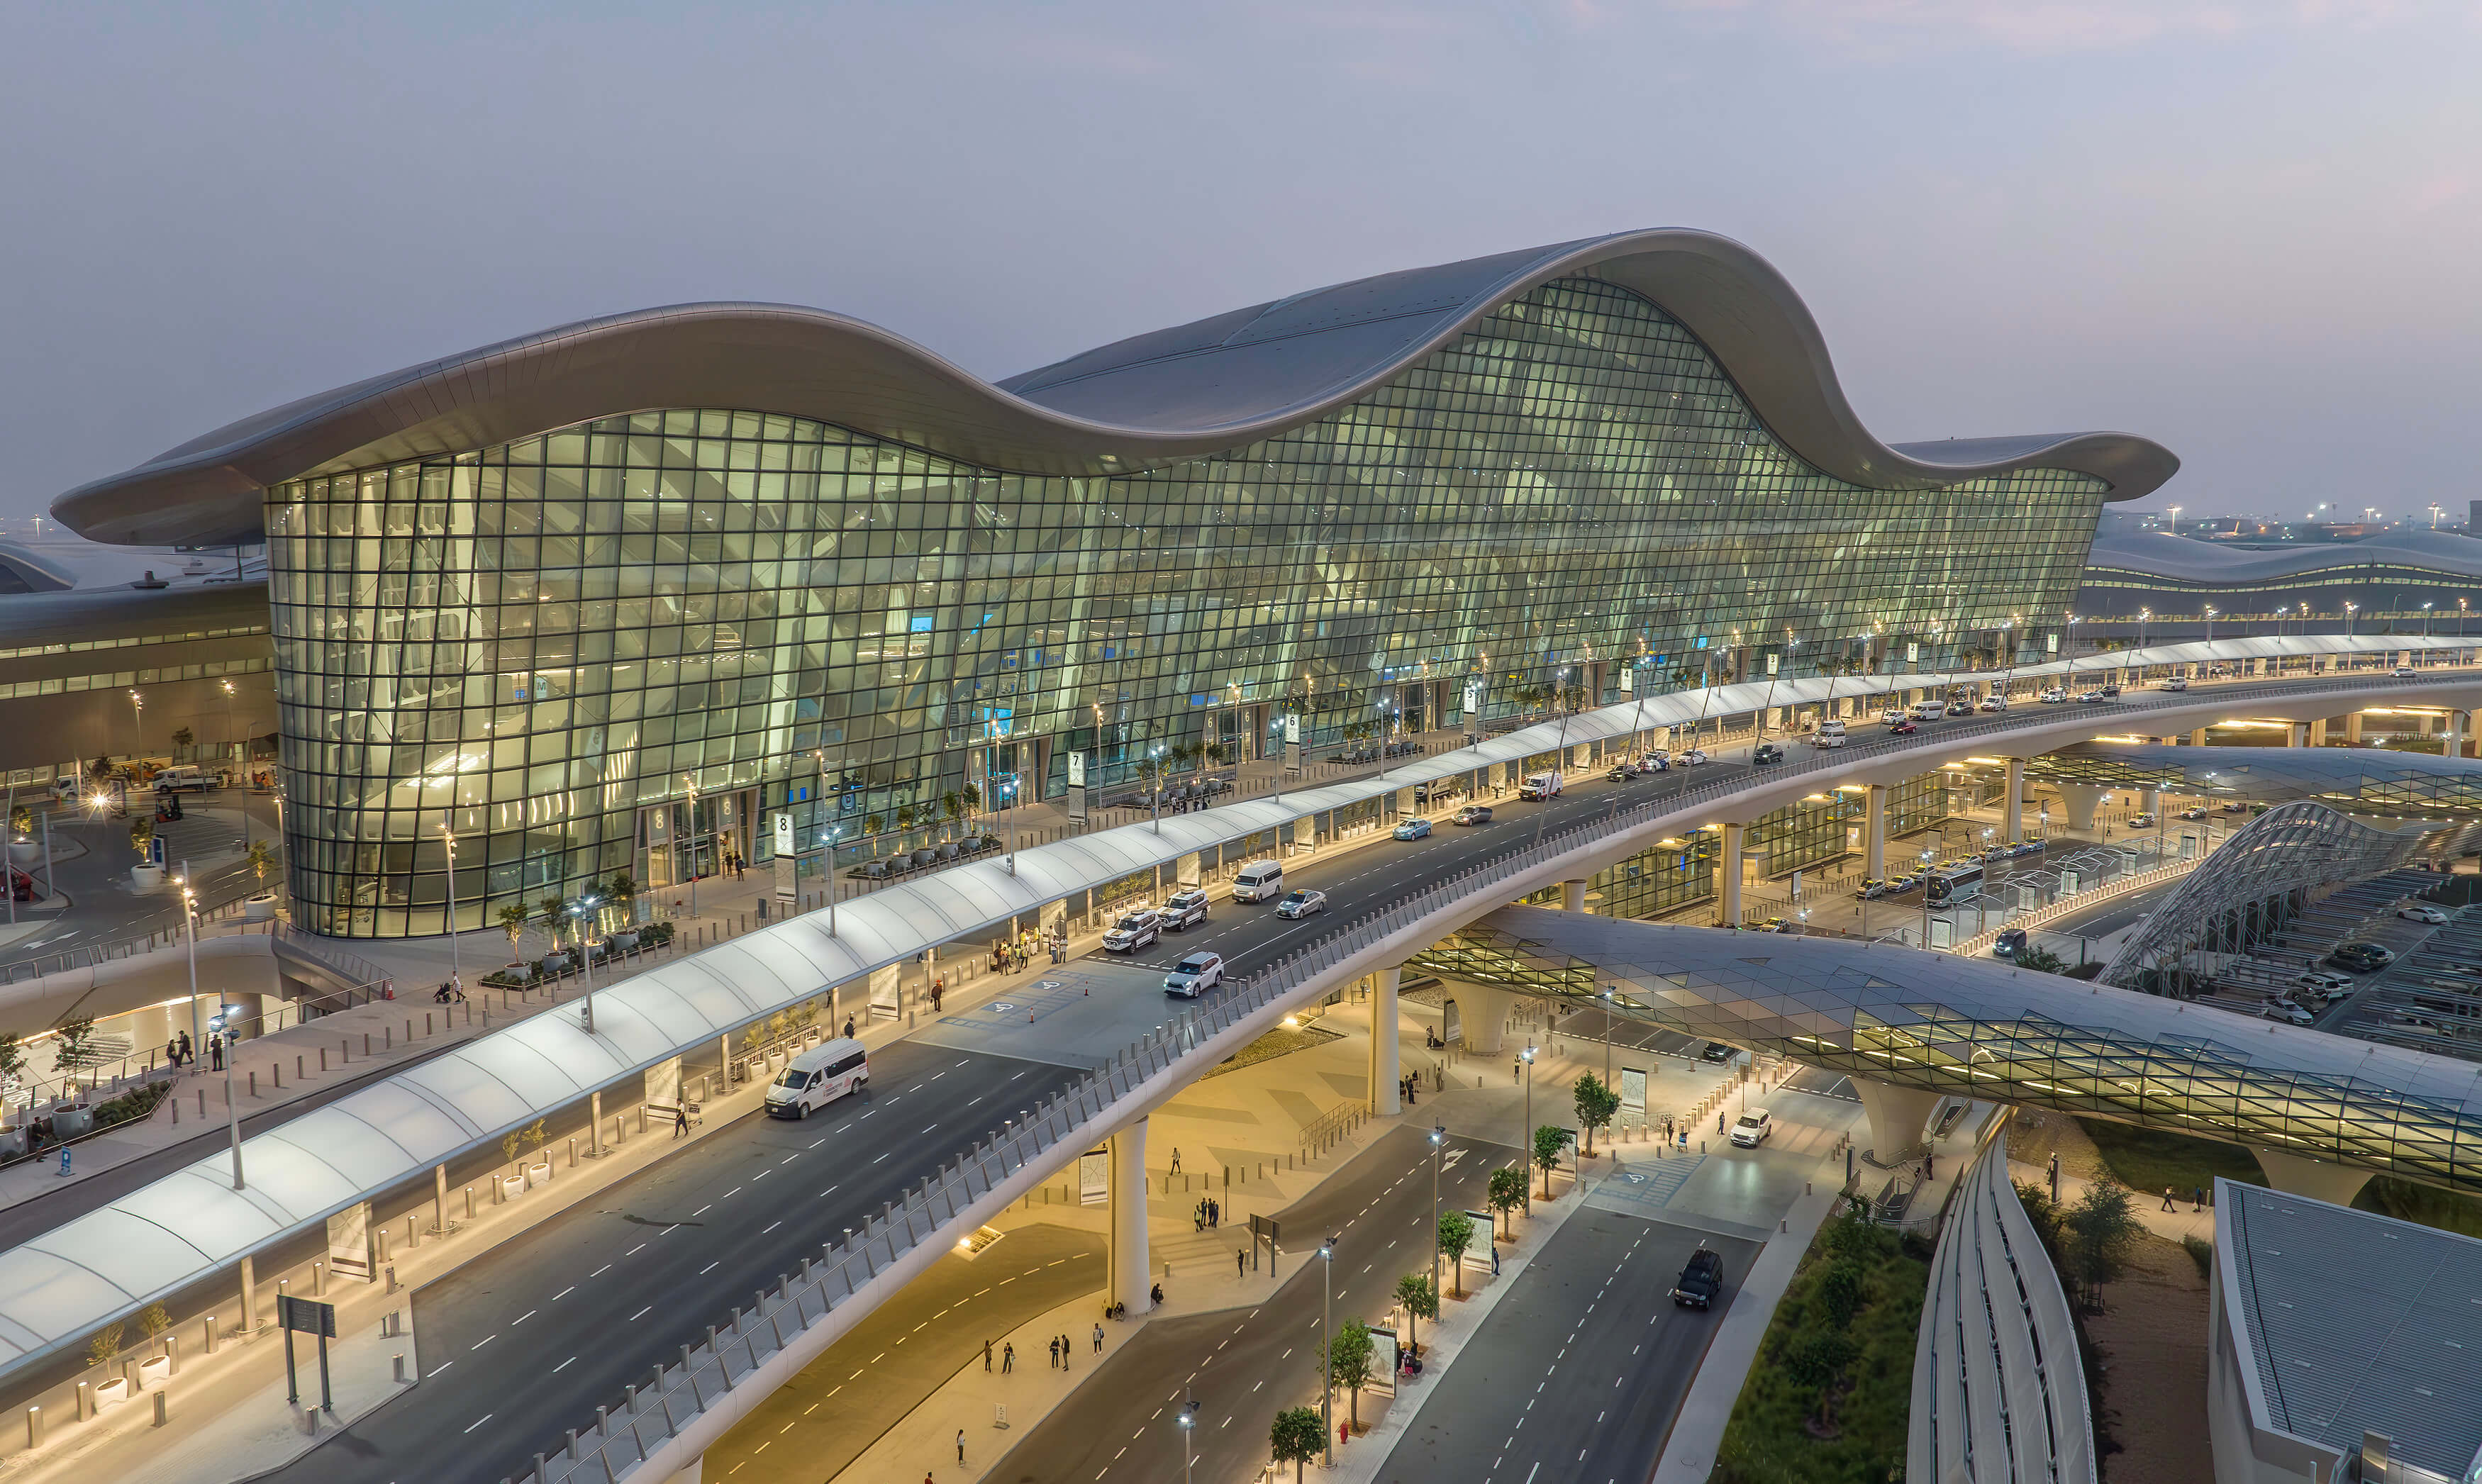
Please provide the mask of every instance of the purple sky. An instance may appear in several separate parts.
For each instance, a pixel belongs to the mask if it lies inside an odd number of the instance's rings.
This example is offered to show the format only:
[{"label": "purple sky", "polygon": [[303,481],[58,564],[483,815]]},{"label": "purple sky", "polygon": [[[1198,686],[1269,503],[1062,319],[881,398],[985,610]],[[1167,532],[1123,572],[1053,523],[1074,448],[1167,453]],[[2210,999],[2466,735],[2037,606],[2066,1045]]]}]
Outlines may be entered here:
[{"label": "purple sky", "polygon": [[1735,235],[1774,261],[1809,301],[1864,420],[1888,440],[2114,427],[2161,439],[2187,466],[2152,504],[2294,514],[2320,500],[2401,512],[2482,496],[2469,471],[2482,351],[2482,25],[2471,6],[2154,0],[1976,5],[1967,0],[1642,0],[1638,4],[958,5],[510,8],[440,0],[403,7],[17,6],[0,47],[1,515],[18,515],[238,415],[415,360],[599,312],[701,298],[779,299],[857,313],[995,378],[1132,332],[1374,272],[1637,226],[1692,225]]}]

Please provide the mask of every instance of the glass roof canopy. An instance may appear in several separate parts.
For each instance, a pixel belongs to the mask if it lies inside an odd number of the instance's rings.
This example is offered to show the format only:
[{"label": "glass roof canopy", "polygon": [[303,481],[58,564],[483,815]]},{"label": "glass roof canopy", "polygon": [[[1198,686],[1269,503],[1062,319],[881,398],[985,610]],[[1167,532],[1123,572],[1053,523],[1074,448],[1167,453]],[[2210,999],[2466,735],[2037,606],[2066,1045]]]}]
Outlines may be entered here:
[{"label": "glass roof canopy", "polygon": [[1988,962],[1883,944],[1677,927],[1532,908],[1502,908],[1413,961],[1431,973],[1611,1009],[1616,1015],[1902,1086],[2104,1117],[2355,1166],[2448,1188],[2482,1194],[2482,1067]]},{"label": "glass roof canopy", "polygon": [[2313,799],[2348,812],[2400,817],[2482,816],[2482,760],[2364,748],[2268,748],[2172,746],[2090,742],[2057,750],[2026,763],[2028,779],[2161,790],[2180,794],[2269,804]]}]

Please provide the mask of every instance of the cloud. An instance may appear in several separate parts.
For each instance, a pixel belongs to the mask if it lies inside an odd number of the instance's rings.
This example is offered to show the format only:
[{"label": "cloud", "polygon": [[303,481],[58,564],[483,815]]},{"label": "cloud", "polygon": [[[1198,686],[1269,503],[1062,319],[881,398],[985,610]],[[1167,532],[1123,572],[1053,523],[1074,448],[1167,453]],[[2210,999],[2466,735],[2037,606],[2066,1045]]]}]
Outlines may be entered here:
[{"label": "cloud", "polygon": [[[2394,23],[2440,11],[2434,0],[2025,0],[2021,3],[1994,3],[1991,0],[1656,0],[1665,11],[1704,15],[1716,21],[1748,20],[1776,34],[1844,46],[1915,45],[1924,41],[1986,45],[2033,54],[2118,49],[2166,40],[2228,40],[2252,34],[2332,26],[2362,28]],[[1565,0],[1571,19],[1589,25],[1614,18],[1616,8],[1591,0]]]}]

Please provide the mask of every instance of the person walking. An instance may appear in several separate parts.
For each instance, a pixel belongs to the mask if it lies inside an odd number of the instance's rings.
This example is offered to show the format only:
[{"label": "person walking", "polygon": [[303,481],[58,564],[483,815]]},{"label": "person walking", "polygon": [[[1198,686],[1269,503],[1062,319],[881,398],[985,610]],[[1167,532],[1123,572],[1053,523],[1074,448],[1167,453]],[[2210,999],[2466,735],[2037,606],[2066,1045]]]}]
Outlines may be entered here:
[{"label": "person walking", "polygon": [[2173,1187],[2167,1186],[2164,1191],[2160,1210],[2167,1212],[2175,1211],[2176,1207],[2173,1197]]},{"label": "person walking", "polygon": [[179,1065],[177,1041],[169,1040],[165,1048],[165,1058],[168,1064],[176,1069]]},{"label": "person walking", "polygon": [[1174,1147],[1171,1153],[1169,1172],[1175,1174],[1181,1173],[1181,1156],[1178,1148]]},{"label": "person walking", "polygon": [[987,1338],[983,1346],[983,1355],[984,1366],[987,1373],[992,1372],[993,1365],[993,1342]]},{"label": "person walking", "polygon": [[855,1035],[855,1020],[848,1015],[843,1026],[842,1035],[844,1039],[853,1039]]},{"label": "person walking", "polygon": [[962,1428],[957,1432],[956,1439],[957,1462],[962,1466],[965,1461],[965,1433]]},{"label": "person walking", "polygon": [[1236,1249],[1236,1270],[1239,1277],[1246,1278],[1248,1269],[1248,1256],[1247,1249]]},{"label": "person walking", "polygon": [[195,1054],[190,1036],[187,1032],[181,1032],[178,1038],[179,1049],[179,1060],[184,1066],[194,1059]]},{"label": "person walking", "polygon": [[209,1045],[211,1065],[210,1071],[221,1071],[224,1063],[224,1035],[220,1032],[210,1037]]},{"label": "person walking", "polygon": [[1092,1337],[1093,1353],[1099,1355],[1103,1349],[1104,1341],[1104,1335],[1101,1324],[1097,1322],[1094,1325]]},{"label": "person walking", "polygon": [[1069,1336],[1065,1335],[1059,1336],[1059,1340],[1061,1359],[1061,1368],[1065,1372],[1069,1369],[1069,1358],[1071,1351],[1071,1347]]},{"label": "person walking", "polygon": [[2204,1211],[2206,1207],[2206,1187],[2203,1185],[2191,1185],[2189,1189],[2189,1209],[2193,1211]]},{"label": "person walking", "polygon": [[673,1138],[678,1139],[686,1136],[689,1126],[686,1105],[675,1105],[675,1113]]},{"label": "person walking", "polygon": [[1002,1374],[1013,1373],[1014,1364],[1014,1341],[1003,1344],[1000,1369]]}]

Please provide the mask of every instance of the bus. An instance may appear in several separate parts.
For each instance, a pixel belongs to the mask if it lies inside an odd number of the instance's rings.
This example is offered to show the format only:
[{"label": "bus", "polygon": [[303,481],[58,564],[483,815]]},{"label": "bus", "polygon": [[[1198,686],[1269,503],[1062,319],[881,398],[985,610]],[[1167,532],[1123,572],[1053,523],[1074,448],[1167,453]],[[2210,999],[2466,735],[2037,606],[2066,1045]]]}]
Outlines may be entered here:
[{"label": "bus", "polygon": [[1978,862],[1948,866],[1929,873],[1924,880],[1927,905],[1938,907],[1969,898],[1978,892],[1984,880],[1984,867]]}]

